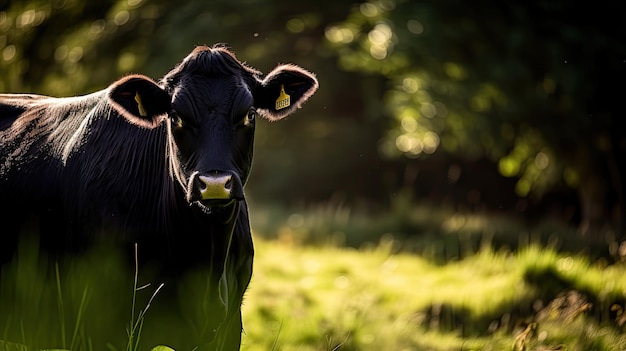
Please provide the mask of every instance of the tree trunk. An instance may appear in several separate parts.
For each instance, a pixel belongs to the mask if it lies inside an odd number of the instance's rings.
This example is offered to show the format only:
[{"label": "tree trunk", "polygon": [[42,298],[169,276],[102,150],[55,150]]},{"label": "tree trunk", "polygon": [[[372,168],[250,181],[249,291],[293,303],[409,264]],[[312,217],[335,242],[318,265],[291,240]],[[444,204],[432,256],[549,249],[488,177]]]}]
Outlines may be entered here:
[{"label": "tree trunk", "polygon": [[588,175],[584,180],[582,180],[578,190],[581,206],[581,222],[578,229],[580,235],[587,238],[601,240],[607,236],[610,235],[607,239],[618,240],[623,239],[624,235],[621,231],[623,206],[621,192],[618,184],[614,184],[614,179],[601,178],[599,174]]}]

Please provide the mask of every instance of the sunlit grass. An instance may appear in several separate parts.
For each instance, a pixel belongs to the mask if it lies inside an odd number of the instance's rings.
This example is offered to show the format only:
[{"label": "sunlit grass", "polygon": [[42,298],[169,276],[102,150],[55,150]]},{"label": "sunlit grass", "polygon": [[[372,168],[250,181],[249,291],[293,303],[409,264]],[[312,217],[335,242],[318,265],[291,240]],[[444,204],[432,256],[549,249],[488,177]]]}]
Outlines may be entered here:
[{"label": "sunlit grass", "polygon": [[[517,253],[484,249],[475,255],[444,265],[439,265],[416,255],[395,254],[383,249],[361,251],[333,247],[322,249],[257,240],[257,257],[254,277],[243,308],[245,325],[244,350],[264,350],[275,343],[279,350],[380,350],[502,350],[511,348],[515,337],[561,292],[580,289],[594,299],[611,296],[624,298],[626,291],[625,279],[615,279],[626,273],[626,267],[619,265],[604,267],[590,264],[585,257],[561,255],[553,250],[535,246],[528,247]],[[598,350],[622,350],[626,343],[619,326],[605,318],[603,326],[597,323],[597,314],[608,314],[608,306],[599,306],[597,310],[583,313],[580,318],[566,323],[567,315],[541,320],[533,345],[568,345],[568,350],[586,350],[592,345]],[[536,272],[552,271],[562,272],[564,281],[569,283],[546,293],[530,279]],[[611,299],[599,302],[607,305]]]},{"label": "sunlit grass", "polygon": [[[254,232],[256,251],[253,277],[242,307],[245,332],[242,350],[316,350],[425,350],[440,351],[465,350],[522,351],[512,347],[515,341],[529,350],[623,351],[626,347],[625,325],[626,321],[626,262],[610,263],[608,259],[592,260],[589,255],[526,239],[532,235],[525,231],[516,238],[506,238],[505,243],[518,241],[521,246],[493,245],[493,235],[484,234],[482,239],[456,234],[441,233],[438,241],[427,235],[425,241],[408,244],[391,233],[380,235],[377,242],[372,235],[360,245],[338,245],[356,233],[338,230],[331,221],[325,224],[304,214],[289,219],[275,236]],[[2,268],[0,287],[0,351],[55,349],[74,350],[150,350],[158,345],[185,344],[185,338],[192,339],[193,327],[161,316],[157,310],[170,302],[158,297],[156,284],[146,289],[137,289],[148,281],[130,265],[124,264],[120,254],[102,250],[79,260],[52,264],[35,249],[21,248],[15,262]],[[341,210],[328,210],[319,217],[331,216],[345,224],[352,217]],[[537,328],[524,339],[522,331],[535,322]],[[321,240],[298,239],[301,234],[320,235]],[[193,302],[185,300],[184,306],[194,306]],[[453,221],[479,222],[457,218]],[[333,233],[319,234],[323,228]],[[158,309],[148,311],[149,305]]]}]

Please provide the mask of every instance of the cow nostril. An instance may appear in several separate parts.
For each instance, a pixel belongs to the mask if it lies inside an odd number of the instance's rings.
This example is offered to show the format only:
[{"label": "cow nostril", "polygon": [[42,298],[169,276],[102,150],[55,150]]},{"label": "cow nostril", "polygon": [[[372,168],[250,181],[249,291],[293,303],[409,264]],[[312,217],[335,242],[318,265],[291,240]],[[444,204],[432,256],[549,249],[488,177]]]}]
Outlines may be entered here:
[{"label": "cow nostril", "polygon": [[201,180],[197,180],[198,188],[200,191],[201,192],[207,191],[206,190],[208,186],[206,182],[200,179]]},{"label": "cow nostril", "polygon": [[231,196],[231,192],[236,183],[236,179],[230,174],[219,173],[206,176],[198,176],[197,188],[201,198],[205,200],[212,199],[229,199]]}]

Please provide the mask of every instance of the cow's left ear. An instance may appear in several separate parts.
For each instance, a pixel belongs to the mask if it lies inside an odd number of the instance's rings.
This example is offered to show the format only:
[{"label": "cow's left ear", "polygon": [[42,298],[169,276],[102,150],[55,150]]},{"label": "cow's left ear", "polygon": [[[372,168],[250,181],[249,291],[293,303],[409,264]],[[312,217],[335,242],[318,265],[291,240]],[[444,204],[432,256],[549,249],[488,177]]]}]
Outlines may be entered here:
[{"label": "cow's left ear", "polygon": [[318,88],[318,82],[314,74],[307,71],[295,65],[289,64],[284,64],[278,66],[267,75],[260,83],[254,94],[255,104],[260,114],[270,120],[277,120],[287,116],[300,107],[309,97],[313,95]]},{"label": "cow's left ear", "polygon": [[123,116],[132,123],[148,128],[153,128],[159,125],[163,121],[165,114],[171,111],[171,99],[168,93],[161,88],[151,79],[142,75],[129,75],[113,83],[109,88],[108,97],[113,107]]}]

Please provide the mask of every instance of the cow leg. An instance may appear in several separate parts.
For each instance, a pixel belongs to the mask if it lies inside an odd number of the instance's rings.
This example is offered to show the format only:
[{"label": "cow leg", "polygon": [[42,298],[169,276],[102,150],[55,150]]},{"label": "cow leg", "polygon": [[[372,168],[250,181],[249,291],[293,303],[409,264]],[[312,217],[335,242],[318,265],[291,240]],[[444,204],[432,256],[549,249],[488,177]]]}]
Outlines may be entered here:
[{"label": "cow leg", "polygon": [[19,245],[25,244],[34,249],[37,249],[37,245],[33,246],[34,242],[38,237],[40,229],[39,220],[38,216],[23,216],[16,212],[9,211],[6,217],[12,219],[2,230],[2,234],[0,237],[2,241],[2,245],[0,245],[0,265],[6,264],[12,261],[15,257]]},{"label": "cow leg", "polygon": [[242,321],[241,310],[234,314],[229,316],[220,327],[218,334],[214,340],[207,346],[207,350],[224,351],[240,351],[242,332]]},{"label": "cow leg", "polygon": [[11,261],[17,248],[18,238],[18,228],[15,226],[9,226],[9,228],[4,228],[5,232],[2,236],[2,245],[0,245],[0,266],[1,266]]},{"label": "cow leg", "polygon": [[221,349],[224,351],[239,351],[240,349],[242,333],[242,320],[241,311],[238,311],[237,315],[233,316],[232,320],[225,333],[225,339],[226,341],[224,347]]}]

